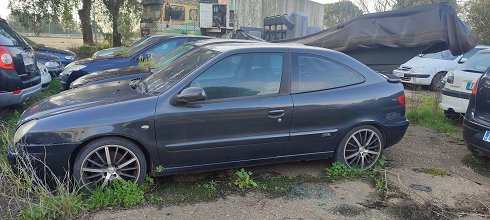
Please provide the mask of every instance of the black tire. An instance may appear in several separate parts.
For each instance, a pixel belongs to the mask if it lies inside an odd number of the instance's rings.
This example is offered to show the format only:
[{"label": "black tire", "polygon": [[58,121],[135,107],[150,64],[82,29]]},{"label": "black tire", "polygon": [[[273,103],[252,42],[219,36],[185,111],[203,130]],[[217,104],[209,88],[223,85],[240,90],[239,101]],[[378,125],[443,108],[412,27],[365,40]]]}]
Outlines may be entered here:
[{"label": "black tire", "polygon": [[[74,162],[73,173],[75,179],[79,184],[88,188],[93,188],[98,185],[102,185],[103,188],[114,179],[119,178],[139,184],[144,180],[147,170],[147,163],[144,154],[138,146],[132,142],[123,138],[111,137],[96,140],[89,143],[78,153]],[[107,151],[108,155],[109,160],[107,160]],[[107,164],[110,160],[111,165]],[[95,176],[99,174],[101,176]],[[88,169],[92,171],[87,171]]]},{"label": "black tire", "polygon": [[443,82],[443,78],[445,77],[446,73],[444,72],[440,72],[435,75],[429,87],[430,89],[430,90],[438,92],[442,90],[443,88],[444,83]]},{"label": "black tire", "polygon": [[[373,126],[369,125],[363,125],[353,129],[347,133],[340,143],[336,150],[335,155],[335,159],[343,164],[348,167],[353,168],[369,169],[373,167],[381,157],[385,144],[385,138],[379,130]],[[363,133],[364,131],[372,132],[372,134],[378,138],[377,142],[367,146],[361,150],[359,147],[353,145],[358,145],[354,140],[353,142],[352,136],[355,136],[360,139],[364,137]],[[356,162],[350,159],[357,160],[357,157],[359,157],[358,164],[366,159],[370,162],[364,165],[354,164]],[[360,145],[365,145],[368,141],[370,142],[374,141],[368,137],[363,141],[358,141],[363,143]],[[354,156],[354,158],[349,158],[355,153],[353,150],[357,147],[358,156]],[[367,153],[363,150],[374,151],[378,153],[377,155],[372,153]],[[360,134],[363,137],[356,136]],[[375,148],[375,144],[377,145]],[[348,153],[352,152],[352,154]]]},{"label": "black tire", "polygon": [[445,118],[453,122],[462,122],[463,118],[464,118],[464,114],[461,114],[451,110],[445,110],[444,113],[445,114]]}]

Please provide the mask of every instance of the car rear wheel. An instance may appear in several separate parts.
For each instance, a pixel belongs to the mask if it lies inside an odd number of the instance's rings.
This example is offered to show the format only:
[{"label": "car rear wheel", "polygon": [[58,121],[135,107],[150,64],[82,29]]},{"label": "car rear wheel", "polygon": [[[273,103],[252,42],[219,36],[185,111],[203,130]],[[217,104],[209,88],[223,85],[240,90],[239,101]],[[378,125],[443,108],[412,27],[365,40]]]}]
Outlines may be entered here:
[{"label": "car rear wheel", "polygon": [[440,72],[435,75],[430,85],[430,89],[437,92],[442,90],[444,86],[443,78],[445,77],[446,73],[444,72]]},{"label": "car rear wheel", "polygon": [[347,133],[345,137],[344,137],[336,151],[336,160],[341,162],[346,166],[352,168],[368,169],[374,166],[380,157],[382,153],[384,144],[384,139],[380,131],[376,128],[372,126],[368,125],[364,125],[356,128]]},{"label": "car rear wheel", "polygon": [[82,149],[75,159],[73,171],[76,180],[83,186],[89,188],[104,187],[110,184],[113,180],[120,179],[136,183],[141,183],[146,175],[146,162],[143,152],[135,144],[128,140],[120,138],[103,138],[90,143]]}]

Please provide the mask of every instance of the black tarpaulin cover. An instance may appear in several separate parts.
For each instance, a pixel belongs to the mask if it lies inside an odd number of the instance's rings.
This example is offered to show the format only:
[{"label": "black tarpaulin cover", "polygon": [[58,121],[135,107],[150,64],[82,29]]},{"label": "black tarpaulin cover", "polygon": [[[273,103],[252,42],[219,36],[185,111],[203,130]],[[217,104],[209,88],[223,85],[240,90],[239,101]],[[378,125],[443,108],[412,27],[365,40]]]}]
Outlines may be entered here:
[{"label": "black tarpaulin cover", "polygon": [[396,48],[404,48],[425,47],[425,53],[436,52],[449,49],[453,55],[460,55],[470,50],[476,46],[479,40],[477,36],[470,31],[468,27],[459,19],[455,10],[449,3],[435,4],[385,12],[362,15],[333,27],[314,34],[298,38],[285,40],[280,42],[294,42],[312,46],[322,47],[344,52],[370,48],[372,49],[385,47]]}]

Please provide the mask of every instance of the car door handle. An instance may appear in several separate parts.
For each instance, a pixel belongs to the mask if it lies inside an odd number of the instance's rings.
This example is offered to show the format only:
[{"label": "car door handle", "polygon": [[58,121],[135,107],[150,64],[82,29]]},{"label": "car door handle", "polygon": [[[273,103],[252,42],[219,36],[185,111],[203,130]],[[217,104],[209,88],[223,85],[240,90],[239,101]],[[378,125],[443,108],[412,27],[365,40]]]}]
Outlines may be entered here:
[{"label": "car door handle", "polygon": [[268,116],[271,118],[280,118],[284,116],[285,114],[285,110],[272,110],[268,111]]}]

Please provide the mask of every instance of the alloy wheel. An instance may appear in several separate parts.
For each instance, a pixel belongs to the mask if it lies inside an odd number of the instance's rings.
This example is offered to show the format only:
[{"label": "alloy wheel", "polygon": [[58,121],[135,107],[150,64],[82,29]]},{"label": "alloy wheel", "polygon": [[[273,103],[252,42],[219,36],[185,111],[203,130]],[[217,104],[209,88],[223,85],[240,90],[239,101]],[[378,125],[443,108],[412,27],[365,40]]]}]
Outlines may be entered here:
[{"label": "alloy wheel", "polygon": [[116,179],[121,179],[135,183],[137,182],[141,171],[140,161],[132,151],[120,145],[104,145],[92,151],[84,158],[80,172],[82,185],[90,187],[96,186],[105,187],[112,181]]},{"label": "alloy wheel", "polygon": [[356,168],[367,169],[371,168],[377,161],[381,154],[382,148],[382,143],[380,138],[378,134],[374,131],[370,129],[361,129],[351,135],[346,143],[344,154],[345,161],[348,166],[352,168]]}]

